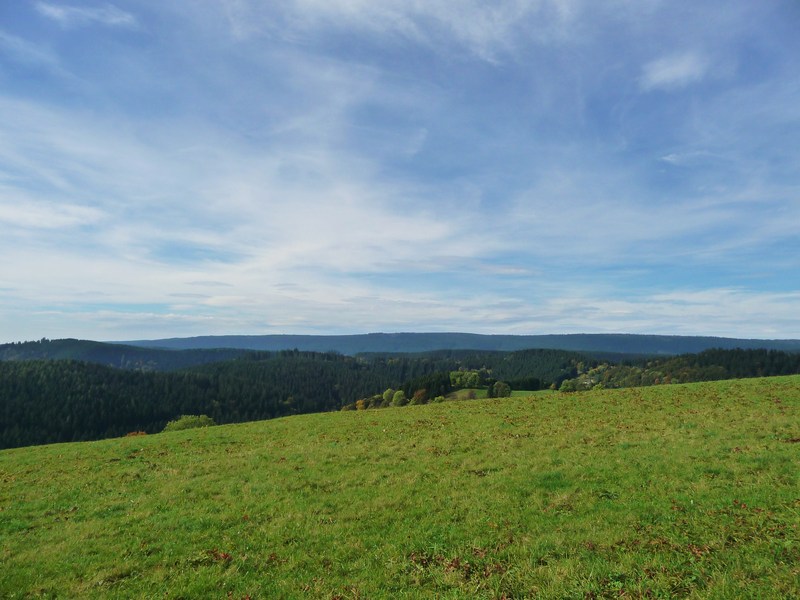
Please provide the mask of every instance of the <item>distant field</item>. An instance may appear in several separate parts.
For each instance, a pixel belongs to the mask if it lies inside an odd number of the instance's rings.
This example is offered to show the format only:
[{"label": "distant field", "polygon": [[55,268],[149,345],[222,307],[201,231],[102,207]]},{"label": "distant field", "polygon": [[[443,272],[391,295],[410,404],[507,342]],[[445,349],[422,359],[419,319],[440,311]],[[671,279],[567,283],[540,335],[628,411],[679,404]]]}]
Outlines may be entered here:
[{"label": "distant field", "polygon": [[477,389],[465,388],[467,389],[462,389],[452,392],[447,396],[448,400],[456,400],[479,399],[485,399],[487,395],[487,389]]},{"label": "distant field", "polygon": [[[473,389],[468,388],[455,391],[448,395],[448,399],[457,400],[464,400],[472,398],[474,395],[474,399],[486,399],[488,390],[479,388]],[[517,390],[513,390],[511,396],[515,398],[547,395],[551,393],[549,390],[535,391]]]},{"label": "distant field", "polygon": [[800,598],[800,376],[568,394],[538,393],[528,398],[452,402],[403,408],[307,415],[264,422],[101,441],[0,451],[0,597],[7,598],[601,598]]},{"label": "distant field", "polygon": [[551,394],[549,390],[534,391],[518,390],[513,390],[511,394],[513,398],[527,397],[542,396]]}]

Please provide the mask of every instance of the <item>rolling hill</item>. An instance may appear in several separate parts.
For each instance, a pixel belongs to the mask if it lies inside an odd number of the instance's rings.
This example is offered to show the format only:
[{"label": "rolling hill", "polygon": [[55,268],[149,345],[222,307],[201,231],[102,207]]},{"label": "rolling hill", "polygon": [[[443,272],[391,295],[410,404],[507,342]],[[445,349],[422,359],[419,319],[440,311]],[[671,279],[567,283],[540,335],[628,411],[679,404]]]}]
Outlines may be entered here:
[{"label": "rolling hill", "polygon": [[565,394],[543,392],[529,398],[460,402],[375,411],[336,412],[162,434],[0,451],[0,596],[7,598],[51,597],[98,598],[420,598],[735,598],[786,599],[800,596],[800,537],[797,458],[800,439],[800,376]]},{"label": "rolling hill", "polygon": [[177,350],[134,346],[68,338],[53,340],[46,339],[0,345],[0,361],[47,360],[72,360],[104,365],[110,367],[143,371],[167,371],[181,369],[209,363],[233,359],[248,354],[247,350],[227,348],[217,348]]},{"label": "rolling hill", "polygon": [[355,335],[263,335],[237,336],[206,336],[120,342],[129,345],[152,348],[165,348],[174,350],[228,348],[273,351],[285,349],[325,352],[334,351],[349,355],[374,352],[423,352],[444,349],[458,349],[508,351],[537,348],[576,351],[650,355],[695,353],[712,348],[729,349],[739,348],[748,349],[753,348],[789,351],[800,351],[800,340],[769,340],[692,336],[676,336],[613,334],[515,335],[487,335],[464,333],[371,333]]}]

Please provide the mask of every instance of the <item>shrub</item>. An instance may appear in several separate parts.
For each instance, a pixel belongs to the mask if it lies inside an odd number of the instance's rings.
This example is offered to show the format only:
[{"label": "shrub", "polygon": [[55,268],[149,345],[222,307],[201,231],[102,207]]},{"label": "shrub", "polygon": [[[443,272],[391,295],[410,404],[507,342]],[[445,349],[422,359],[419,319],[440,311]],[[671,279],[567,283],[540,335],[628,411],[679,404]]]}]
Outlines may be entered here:
[{"label": "shrub", "polygon": [[205,415],[183,415],[176,419],[168,422],[163,431],[167,432],[212,426],[216,425],[213,419]]},{"label": "shrub", "polygon": [[412,398],[409,403],[411,405],[427,404],[428,398],[427,389],[419,389],[414,393]]},{"label": "shrub", "polygon": [[392,406],[404,406],[409,402],[403,390],[399,390],[394,393],[392,401]]},{"label": "shrub", "polygon": [[569,393],[577,391],[577,386],[574,380],[567,379],[563,381],[559,389],[560,392],[564,392]]},{"label": "shrub", "polygon": [[511,396],[511,389],[509,384],[503,381],[497,381],[493,387],[493,397],[498,398],[503,398]]}]

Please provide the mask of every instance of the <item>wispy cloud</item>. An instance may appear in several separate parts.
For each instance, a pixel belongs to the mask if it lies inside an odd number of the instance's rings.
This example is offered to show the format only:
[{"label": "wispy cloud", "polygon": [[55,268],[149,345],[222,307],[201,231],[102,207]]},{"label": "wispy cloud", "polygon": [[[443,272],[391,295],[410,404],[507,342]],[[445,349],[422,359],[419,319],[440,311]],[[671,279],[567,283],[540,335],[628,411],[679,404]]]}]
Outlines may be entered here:
[{"label": "wispy cloud", "polygon": [[52,70],[60,70],[60,65],[57,55],[45,47],[30,42],[24,39],[0,30],[0,52],[10,57],[13,61],[24,64],[34,66],[43,66]]},{"label": "wispy cloud", "polygon": [[657,90],[675,90],[703,80],[710,67],[708,60],[700,54],[689,52],[680,54],[663,57],[650,62],[644,66],[640,81],[641,88],[646,91]]},{"label": "wispy cloud", "polygon": [[4,195],[0,202],[0,223],[17,227],[29,229],[62,229],[88,225],[96,223],[102,219],[103,213],[95,208],[77,205],[56,205],[29,199],[22,201],[0,185],[0,194]]},{"label": "wispy cloud", "polygon": [[670,153],[661,157],[661,160],[672,165],[679,166],[691,166],[701,164],[710,160],[718,159],[722,158],[708,151],[696,150]]},{"label": "wispy cloud", "polygon": [[[706,27],[719,9],[705,0],[690,4],[639,0],[503,0],[495,3],[401,0],[289,0],[278,2],[176,0],[148,7],[150,36],[130,36],[125,29],[142,25],[128,5],[75,2],[69,5],[43,1],[14,10],[22,26],[0,34],[0,124],[0,253],[0,283],[0,332],[20,337],[62,334],[126,338],[187,333],[330,332],[413,329],[503,332],[615,331],[730,334],[800,336],[800,323],[789,308],[797,302],[800,155],[792,127],[800,115],[799,48],[779,8],[735,0],[718,28]],[[75,79],[42,76],[42,70],[72,72]]]},{"label": "wispy cloud", "polygon": [[60,25],[67,28],[85,26],[93,24],[115,27],[134,28],[138,27],[138,21],[134,15],[109,4],[97,7],[77,6],[71,6],[60,4],[54,4],[40,1],[35,4],[36,10],[43,16],[55,21]]},{"label": "wispy cloud", "polygon": [[[246,0],[225,0],[224,5],[233,33],[240,39],[267,32],[272,35],[307,36],[329,29],[351,30],[403,40],[429,47],[438,47],[444,42],[453,44],[486,61],[493,62],[512,51],[522,39],[544,43],[562,39],[580,12],[582,0],[501,0],[490,5],[473,0],[456,4],[443,0],[412,1],[396,0],[291,0],[276,7]],[[276,16],[281,22],[280,28],[276,24]]]}]

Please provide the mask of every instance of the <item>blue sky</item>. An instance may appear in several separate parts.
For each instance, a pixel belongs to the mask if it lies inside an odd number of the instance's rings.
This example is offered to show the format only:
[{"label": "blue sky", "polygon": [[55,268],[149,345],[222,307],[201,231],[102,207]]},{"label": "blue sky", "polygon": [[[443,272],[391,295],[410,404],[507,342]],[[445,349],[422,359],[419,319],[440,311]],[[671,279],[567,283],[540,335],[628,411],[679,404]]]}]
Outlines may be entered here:
[{"label": "blue sky", "polygon": [[376,331],[463,331],[490,333],[622,332],[800,339],[800,2],[785,0],[608,0],[498,0],[494,2],[425,0],[134,0],[113,2],[22,0],[0,5],[0,341],[69,337],[109,340],[233,333],[360,333]]}]

